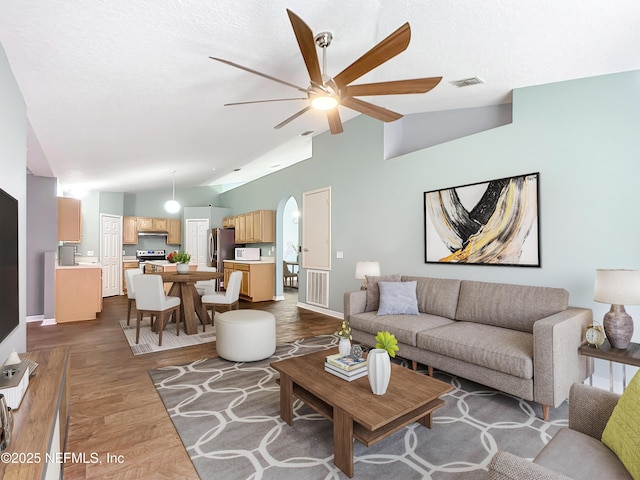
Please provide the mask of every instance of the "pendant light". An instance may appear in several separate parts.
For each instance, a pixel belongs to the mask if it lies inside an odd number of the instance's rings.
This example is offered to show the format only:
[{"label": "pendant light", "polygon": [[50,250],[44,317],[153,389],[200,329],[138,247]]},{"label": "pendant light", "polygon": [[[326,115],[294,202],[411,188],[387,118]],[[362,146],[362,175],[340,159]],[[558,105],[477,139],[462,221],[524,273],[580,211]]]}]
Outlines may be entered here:
[{"label": "pendant light", "polygon": [[171,173],[173,173],[173,190],[172,199],[165,202],[164,206],[165,210],[169,213],[177,213],[180,209],[181,207],[179,203],[175,199],[175,170]]}]

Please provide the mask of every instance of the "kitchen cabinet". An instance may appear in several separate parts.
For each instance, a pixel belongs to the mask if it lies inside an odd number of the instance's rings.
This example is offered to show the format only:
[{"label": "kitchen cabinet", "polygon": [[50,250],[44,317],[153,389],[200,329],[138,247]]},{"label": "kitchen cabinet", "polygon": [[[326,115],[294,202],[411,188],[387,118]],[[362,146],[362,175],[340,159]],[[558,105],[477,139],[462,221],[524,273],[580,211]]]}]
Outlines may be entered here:
[{"label": "kitchen cabinet", "polygon": [[123,244],[129,244],[134,245],[138,243],[137,217],[129,216],[124,216],[123,219]]},{"label": "kitchen cabinet", "polygon": [[223,228],[235,228],[235,244],[258,243],[275,243],[275,210],[258,210],[223,219]]},{"label": "kitchen cabinet", "polygon": [[123,289],[123,294],[127,295],[126,279],[125,281],[126,270],[133,269],[138,269],[139,267],[139,261],[137,260],[124,260],[123,263],[122,275],[123,275],[122,281]]},{"label": "kitchen cabinet", "polygon": [[242,272],[242,282],[240,292],[241,298],[252,302],[269,301],[273,299],[275,288],[275,264],[272,262],[234,262],[224,261],[224,277],[225,285],[228,285],[229,275],[236,270]]},{"label": "kitchen cabinet", "polygon": [[102,311],[102,269],[100,264],[94,265],[58,266],[55,271],[55,317],[57,323],[96,319],[96,314]]},{"label": "kitchen cabinet", "polygon": [[167,218],[157,218],[141,217],[137,217],[137,232],[167,232]]},{"label": "kitchen cabinet", "polygon": [[246,243],[247,239],[246,234],[246,220],[245,214],[235,216],[235,243],[238,244]]},{"label": "kitchen cabinet", "polygon": [[222,222],[222,227],[225,228],[235,228],[235,217],[225,217]]},{"label": "kitchen cabinet", "polygon": [[58,241],[77,243],[81,243],[82,227],[82,221],[81,202],[79,199],[64,197],[57,197],[57,237]]},{"label": "kitchen cabinet", "polygon": [[169,245],[178,245],[182,244],[181,227],[181,219],[167,219],[167,228],[168,234],[166,242]]}]

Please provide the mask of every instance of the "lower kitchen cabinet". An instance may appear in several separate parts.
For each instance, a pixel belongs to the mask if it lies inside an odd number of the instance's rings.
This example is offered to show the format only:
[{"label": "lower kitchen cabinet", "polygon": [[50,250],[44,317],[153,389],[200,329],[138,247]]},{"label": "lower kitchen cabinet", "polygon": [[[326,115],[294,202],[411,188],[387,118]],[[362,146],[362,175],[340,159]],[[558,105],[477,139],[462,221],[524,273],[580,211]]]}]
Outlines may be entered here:
[{"label": "lower kitchen cabinet", "polygon": [[102,311],[102,267],[75,266],[59,267],[55,270],[55,317],[57,323],[96,319],[97,313]]},{"label": "lower kitchen cabinet", "polygon": [[224,261],[224,279],[225,285],[227,285],[229,276],[233,271],[238,271],[242,272],[242,282],[240,292],[240,297],[246,300],[254,302],[267,301],[273,300],[275,288],[275,264],[271,262],[234,262]]},{"label": "lower kitchen cabinet", "polygon": [[127,290],[125,277],[126,275],[126,270],[133,269],[138,269],[139,267],[139,261],[137,260],[125,260],[126,261],[123,261],[122,276],[123,274],[122,282],[123,294],[127,296]]}]

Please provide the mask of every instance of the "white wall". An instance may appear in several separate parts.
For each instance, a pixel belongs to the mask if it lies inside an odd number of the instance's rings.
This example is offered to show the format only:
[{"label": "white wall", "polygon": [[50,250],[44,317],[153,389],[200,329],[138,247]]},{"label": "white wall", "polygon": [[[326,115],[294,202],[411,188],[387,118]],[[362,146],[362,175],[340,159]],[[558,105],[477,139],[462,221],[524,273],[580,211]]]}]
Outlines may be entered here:
[{"label": "white wall", "polygon": [[26,218],[26,145],[27,127],[26,106],[10,68],[3,48],[0,45],[0,173],[0,187],[19,201],[19,300],[20,324],[0,345],[0,364],[4,362],[14,347],[19,352],[26,352]]}]

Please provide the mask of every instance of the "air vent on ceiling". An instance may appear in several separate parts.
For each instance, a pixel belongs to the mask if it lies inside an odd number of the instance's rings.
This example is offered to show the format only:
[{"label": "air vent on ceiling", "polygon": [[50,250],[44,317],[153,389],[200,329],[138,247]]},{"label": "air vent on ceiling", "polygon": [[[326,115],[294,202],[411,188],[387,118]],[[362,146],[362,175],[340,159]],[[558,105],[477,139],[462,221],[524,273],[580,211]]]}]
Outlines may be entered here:
[{"label": "air vent on ceiling", "polygon": [[451,82],[452,83],[458,87],[464,87],[468,86],[481,84],[485,82],[480,78],[476,76],[477,77],[472,77],[459,80]]}]

